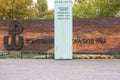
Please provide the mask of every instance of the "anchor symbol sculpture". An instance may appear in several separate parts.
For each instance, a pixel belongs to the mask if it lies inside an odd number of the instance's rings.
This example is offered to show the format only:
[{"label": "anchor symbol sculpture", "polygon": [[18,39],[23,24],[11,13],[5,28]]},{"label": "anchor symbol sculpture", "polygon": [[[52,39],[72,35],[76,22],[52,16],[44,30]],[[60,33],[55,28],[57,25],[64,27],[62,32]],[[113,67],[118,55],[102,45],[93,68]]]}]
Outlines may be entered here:
[{"label": "anchor symbol sculpture", "polygon": [[6,49],[11,50],[13,49],[18,50],[22,48],[24,43],[23,41],[23,37],[22,36],[18,36],[18,41],[16,41],[16,37],[18,33],[19,35],[23,30],[23,26],[20,22],[16,21],[11,21],[11,28],[8,32],[8,33],[11,37],[11,44],[7,44],[9,43],[9,39],[10,37],[9,36],[5,36],[4,39],[4,45]]}]

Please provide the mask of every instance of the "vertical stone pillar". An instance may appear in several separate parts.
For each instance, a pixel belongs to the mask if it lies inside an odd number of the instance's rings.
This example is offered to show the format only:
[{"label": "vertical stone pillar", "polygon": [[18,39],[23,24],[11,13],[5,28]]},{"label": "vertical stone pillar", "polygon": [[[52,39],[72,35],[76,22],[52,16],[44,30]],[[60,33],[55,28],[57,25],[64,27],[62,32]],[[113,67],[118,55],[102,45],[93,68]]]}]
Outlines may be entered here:
[{"label": "vertical stone pillar", "polygon": [[55,59],[72,59],[72,0],[55,0],[55,14],[54,18],[55,34],[55,43],[54,48],[55,46]]}]

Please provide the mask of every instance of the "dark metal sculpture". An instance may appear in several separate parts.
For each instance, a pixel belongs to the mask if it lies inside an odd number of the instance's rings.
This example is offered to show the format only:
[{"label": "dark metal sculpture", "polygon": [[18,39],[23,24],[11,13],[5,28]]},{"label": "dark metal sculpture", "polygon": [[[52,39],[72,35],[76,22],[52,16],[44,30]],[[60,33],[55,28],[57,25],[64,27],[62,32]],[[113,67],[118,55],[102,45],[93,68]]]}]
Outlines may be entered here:
[{"label": "dark metal sculpture", "polygon": [[[15,49],[13,50],[18,50],[22,48],[24,43],[23,41],[23,37],[22,36],[18,36],[18,40],[16,40],[16,36],[21,33],[22,33],[23,29],[23,26],[20,22],[16,21],[11,21],[11,27],[9,31],[8,30],[8,34],[11,36],[6,36],[4,38],[4,45],[6,49],[10,50]],[[9,39],[11,37],[11,43],[9,46],[8,42],[9,44]]]}]

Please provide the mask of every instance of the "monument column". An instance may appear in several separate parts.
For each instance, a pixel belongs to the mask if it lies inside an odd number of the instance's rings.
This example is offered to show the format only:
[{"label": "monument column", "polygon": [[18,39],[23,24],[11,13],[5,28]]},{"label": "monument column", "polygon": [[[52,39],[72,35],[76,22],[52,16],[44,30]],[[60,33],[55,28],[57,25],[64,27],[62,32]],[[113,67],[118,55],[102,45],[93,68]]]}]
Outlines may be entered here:
[{"label": "monument column", "polygon": [[54,46],[55,48],[55,59],[72,59],[72,0],[55,0],[55,14],[54,18],[55,34],[55,42]]}]

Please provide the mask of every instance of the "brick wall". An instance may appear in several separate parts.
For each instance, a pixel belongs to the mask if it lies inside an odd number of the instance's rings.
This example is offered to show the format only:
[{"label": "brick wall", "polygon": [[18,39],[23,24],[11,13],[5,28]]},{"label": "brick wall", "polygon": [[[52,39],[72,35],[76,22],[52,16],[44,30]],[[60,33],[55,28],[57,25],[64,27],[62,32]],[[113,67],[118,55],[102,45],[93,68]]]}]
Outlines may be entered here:
[{"label": "brick wall", "polygon": [[[120,52],[120,18],[104,18],[100,19],[96,18],[97,19],[74,19],[73,22],[73,52]],[[23,25],[24,26],[24,30],[21,35],[24,37],[24,47],[20,50],[23,51],[45,51],[54,52],[54,20],[20,20],[20,21]],[[10,21],[8,20],[4,21],[0,21],[0,41],[1,47],[0,45],[0,50],[5,50],[3,42],[3,37],[7,35],[8,35],[8,31],[10,28]]]}]

